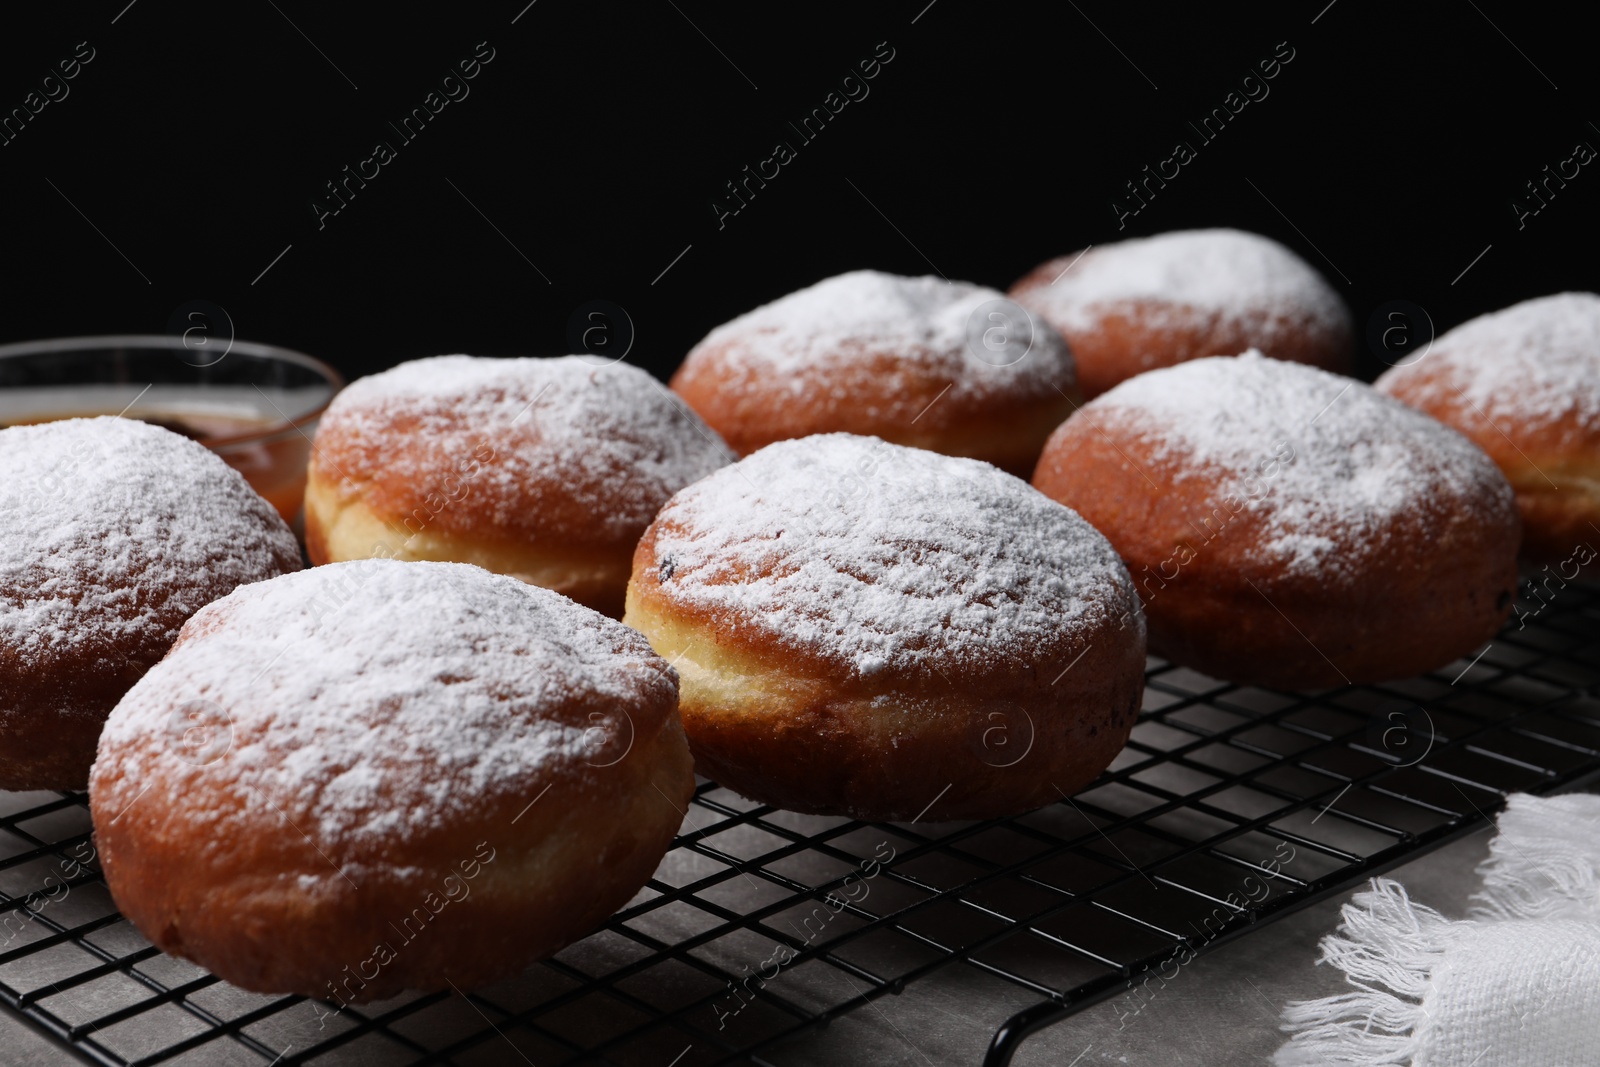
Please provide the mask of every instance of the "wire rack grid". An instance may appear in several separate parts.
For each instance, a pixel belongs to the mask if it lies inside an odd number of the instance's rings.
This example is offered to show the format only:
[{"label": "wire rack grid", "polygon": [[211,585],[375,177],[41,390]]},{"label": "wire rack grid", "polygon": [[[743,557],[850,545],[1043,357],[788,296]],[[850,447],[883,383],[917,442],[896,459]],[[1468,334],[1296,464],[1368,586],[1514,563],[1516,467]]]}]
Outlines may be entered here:
[{"label": "wire rack grid", "polygon": [[1143,714],[1126,749],[1099,780],[1075,796],[1022,817],[989,822],[880,824],[799,815],[755,804],[709,782],[700,784],[673,849],[646,887],[598,931],[513,980],[465,995],[434,993],[357,1006],[243,992],[150,946],[116,910],[97,869],[85,795],[0,793],[0,1004],[60,1046],[64,1059],[107,1065],[267,1065],[581,1063],[683,1067],[739,1062],[780,1064],[798,1054],[795,1039],[948,968],[970,968],[1008,988],[984,1064],[1004,1067],[1028,1035],[1100,999],[1137,993],[1141,983],[1262,924],[1482,826],[1510,792],[1573,789],[1600,775],[1600,587],[1573,584],[1536,599],[1529,584],[1509,626],[1475,658],[1402,682],[1295,694],[1227,684],[1151,659]]}]

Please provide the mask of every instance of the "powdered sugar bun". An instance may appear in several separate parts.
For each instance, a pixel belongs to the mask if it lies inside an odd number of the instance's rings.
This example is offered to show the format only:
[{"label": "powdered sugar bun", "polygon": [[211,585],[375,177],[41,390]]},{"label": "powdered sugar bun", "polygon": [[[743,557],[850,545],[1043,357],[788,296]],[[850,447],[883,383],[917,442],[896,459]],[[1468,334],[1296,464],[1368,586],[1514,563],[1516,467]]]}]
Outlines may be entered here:
[{"label": "powdered sugar bun", "polygon": [[85,784],[102,722],[121,695],[164,655],[189,615],[239,586],[300,568],[299,545],[277,512],[217,455],[191,439],[140,421],[102,416],[0,429],[0,514],[6,517],[0,536],[0,789],[81,789]]},{"label": "powdered sugar bun", "polygon": [[1600,294],[1568,292],[1531,300],[1471,320],[1440,336],[1419,362],[1390,369],[1375,382],[1377,388],[1465,433],[1495,460],[1514,487],[1524,524],[1524,554],[1535,560],[1563,565],[1573,577],[1579,567],[1594,560],[1600,544]]},{"label": "powdered sugar bun", "polygon": [[852,435],[830,434],[774,444],[676,494],[647,531],[636,553],[625,621],[643,632],[684,678],[680,711],[701,772],[750,797],[795,810],[887,819],[915,817],[947,786],[930,818],[978,818],[1027,810],[1091,781],[1121,749],[1136,714],[1143,683],[1144,625],[1128,574],[1105,539],[1078,516],[990,465]]},{"label": "powdered sugar bun", "polygon": [[469,988],[505,976],[582,935],[637,891],[665,854],[693,787],[690,757],[675,713],[677,677],[638,634],[555,593],[468,565],[372,560],[335,564],[242,588],[194,616],[167,657],[125,696],[106,724],[91,782],[91,804],[106,880],[119,907],[153,943],[249,990],[302,993],[340,1002],[372,1000],[410,989]]},{"label": "powdered sugar bun", "polygon": [[1230,228],[1173,232],[1097,246],[1044,263],[1013,285],[1010,295],[1054,325],[1068,341],[1077,360],[1083,395],[1094,397],[1135,374],[1193,359],[1256,348],[1275,358],[1306,363],[1336,371],[1348,371],[1353,334],[1348,308],[1321,275],[1286,247],[1263,236]]},{"label": "powdered sugar bun", "polygon": [[412,361],[353,383],[332,401],[319,426],[308,475],[306,533],[308,553],[314,563],[376,557],[469,562],[562,592],[607,614],[620,615],[633,544],[668,496],[733,458],[720,438],[648,373],[624,364],[596,365],[584,357],[498,359],[453,355]]},{"label": "powdered sugar bun", "polygon": [[1133,378],[1088,404],[1052,436],[1034,478],[1039,490],[1079,511],[1109,537],[1131,569],[1149,617],[1151,648],[1159,654],[1228,680],[1296,688],[1380,680],[1421,673],[1471,651],[1495,633],[1512,607],[1519,526],[1510,487],[1488,456],[1463,436],[1354,380],[1248,352],[1241,356],[1200,359]]},{"label": "powdered sugar bun", "polygon": [[743,456],[775,441],[835,431],[874,435],[893,442],[984,460],[1026,475],[1050,430],[1069,414],[1078,399],[1072,355],[1056,331],[990,288],[933,277],[905,277],[865,269],[832,277],[755,309],[715,329],[691,351],[671,385]]}]

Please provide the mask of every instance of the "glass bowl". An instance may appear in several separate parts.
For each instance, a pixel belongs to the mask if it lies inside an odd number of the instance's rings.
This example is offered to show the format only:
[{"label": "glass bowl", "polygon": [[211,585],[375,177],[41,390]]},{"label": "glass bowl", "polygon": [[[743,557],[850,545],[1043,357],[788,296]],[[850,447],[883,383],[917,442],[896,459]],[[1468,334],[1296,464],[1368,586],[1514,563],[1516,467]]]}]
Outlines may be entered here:
[{"label": "glass bowl", "polygon": [[296,524],[302,506],[311,441],[318,419],[345,381],[333,368],[307,355],[274,346],[238,341],[201,347],[183,337],[126,335],[53,339],[0,346],[0,427],[98,415],[120,415],[158,424],[202,442],[240,472],[291,524]]}]

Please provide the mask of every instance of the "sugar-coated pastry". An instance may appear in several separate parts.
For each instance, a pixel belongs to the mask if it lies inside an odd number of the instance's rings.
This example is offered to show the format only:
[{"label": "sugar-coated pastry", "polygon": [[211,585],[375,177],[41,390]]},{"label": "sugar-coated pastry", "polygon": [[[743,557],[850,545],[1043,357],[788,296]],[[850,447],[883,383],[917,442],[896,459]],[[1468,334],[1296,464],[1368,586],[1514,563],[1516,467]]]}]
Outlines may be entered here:
[{"label": "sugar-coated pastry", "polygon": [[647,524],[672,493],[732,459],[723,442],[646,371],[623,364],[596,365],[584,357],[497,359],[455,355],[415,360],[355,382],[336,397],[322,418],[310,463],[306,499],[306,543],[313,564],[372,557],[468,562],[555,590],[613,616],[620,615],[633,547]]},{"label": "sugar-coated pastry", "polygon": [[865,270],[835,276],[760,307],[716,328],[690,352],[671,385],[742,456],[778,440],[836,431],[873,435],[896,443],[985,460],[1026,478],[1051,430],[1069,414],[1079,400],[1072,356],[1060,336],[1036,315],[1030,315],[995,290],[935,277],[906,277]]},{"label": "sugar-coated pastry", "polygon": [[248,990],[315,996],[342,1006],[415,990],[471,989],[510,975],[582,936],[636,893],[666,854],[693,791],[692,762],[676,713],[677,678],[640,635],[553,592],[465,564],[366,560],[320,567],[240,589],[192,617],[169,654],[124,697],[106,723],[90,785],[91,812],[107,884],[118,907],[152,943]]},{"label": "sugar-coated pastry", "polygon": [[219,457],[193,440],[136,420],[101,416],[0,429],[0,716],[0,789],[83,789],[102,724],[120,697],[166,653],[185,621],[202,606],[242,585],[300,569],[298,542],[277,512]]},{"label": "sugar-coated pastry", "polygon": [[1464,433],[1496,461],[1515,489],[1524,527],[1523,554],[1532,560],[1559,565],[1569,578],[1594,559],[1600,540],[1600,294],[1571,292],[1529,300],[1467,322],[1437,338],[1420,360],[1385,371],[1374,386]]},{"label": "sugar-coated pastry", "polygon": [[843,433],[776,443],[676,494],[644,535],[636,553],[625,618],[678,668],[682,681],[681,713],[699,772],[750,798],[793,810],[878,820],[990,818],[1028,811],[1078,790],[1102,771],[1122,748],[1136,717],[1143,688],[1145,625],[1127,571],[1105,539],[1078,516],[991,465]]},{"label": "sugar-coated pastry", "polygon": [[1129,566],[1148,614],[1151,652],[1226,680],[1288,688],[1322,687],[1412,676],[1443,665],[1490,640],[1510,612],[1516,587],[1519,524],[1511,488],[1487,455],[1458,433],[1351,379],[1248,352],[1241,356],[1202,359],[1135,377],[1089,403],[1051,437],[1033,482],[1043,493],[1076,509],[1107,536]]},{"label": "sugar-coated pastry", "polygon": [[1317,271],[1283,245],[1259,235],[1227,228],[1173,232],[1096,246],[1042,264],[1011,287],[1012,297],[1056,326],[1073,350],[1083,395],[1093,398],[1136,374],[1194,359],[1255,348],[1274,358],[1305,363],[1340,372],[1349,370],[1354,335],[1346,304]]}]

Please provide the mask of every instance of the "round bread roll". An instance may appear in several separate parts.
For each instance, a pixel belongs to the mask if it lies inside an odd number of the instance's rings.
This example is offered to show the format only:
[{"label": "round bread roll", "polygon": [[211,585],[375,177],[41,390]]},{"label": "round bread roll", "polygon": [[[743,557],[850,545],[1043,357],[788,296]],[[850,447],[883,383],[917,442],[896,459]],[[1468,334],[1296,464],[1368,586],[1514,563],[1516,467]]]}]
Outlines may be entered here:
[{"label": "round bread roll", "polygon": [[314,564],[374,557],[473,563],[556,591],[613,616],[620,616],[633,545],[670,494],[732,459],[724,443],[647,372],[624,364],[597,365],[585,357],[499,359],[454,355],[416,360],[355,382],[334,399],[318,428],[305,490],[307,553]]},{"label": "round bread roll", "polygon": [[1229,355],[1254,347],[1272,357],[1344,372],[1350,368],[1353,331],[1346,304],[1317,271],[1283,245],[1259,235],[1226,228],[1174,232],[1102,245],[1043,263],[1010,289],[1016,301],[1049,321],[1067,340],[1077,361],[1080,387],[1091,398],[1142,372],[1210,355]]},{"label": "round bread roll", "polygon": [[1145,625],[1127,572],[1106,540],[1079,517],[992,466],[843,433],[774,444],[678,493],[650,526],[636,551],[625,619],[680,671],[682,716],[699,772],[752,799],[792,810],[876,820],[992,818],[1027,811],[1071,794],[1095,778],[1122,749],[1137,715],[1143,688]]},{"label": "round bread roll", "polygon": [[1421,360],[1387,370],[1375,383],[1376,388],[1464,433],[1495,460],[1514,488],[1524,527],[1523,555],[1538,563],[1558,564],[1568,579],[1595,559],[1600,540],[1600,294],[1572,292],[1526,301],[1464,323],[1438,338]]},{"label": "round bread roll", "polygon": [[1510,487],[1488,456],[1460,434],[1353,380],[1251,353],[1199,360],[1135,377],[1089,403],[1051,437],[1033,482],[1043,493],[1076,509],[1108,537],[1130,567],[1148,615],[1151,651],[1219,679],[1284,688],[1324,687],[1410,676],[1441,666],[1492,638],[1511,609],[1516,588],[1519,524]]},{"label": "round bread roll", "polygon": [[193,440],[136,420],[100,416],[0,429],[0,513],[6,520],[0,535],[0,789],[84,789],[102,724],[116,702],[168,650],[185,621],[201,607],[238,586],[297,570],[302,566],[298,543],[278,513],[218,456]]},{"label": "round bread roll", "polygon": [[934,277],[907,277],[862,270],[833,277],[758,308],[715,329],[692,350],[672,380],[672,387],[743,456],[775,441],[835,431],[878,436],[886,441],[987,461],[1026,478],[1047,436],[1079,402],[1072,355],[1056,331],[991,289]]},{"label": "round bread roll", "polygon": [[638,892],[668,849],[693,791],[692,762],[676,715],[677,677],[638,634],[559,595],[470,565],[369,560],[321,567],[241,589],[195,615],[169,654],[121,700],[105,726],[89,790],[104,876],[119,909],[157,946],[250,991],[312,995],[344,1005],[416,990],[478,987],[511,974],[582,936]]}]

